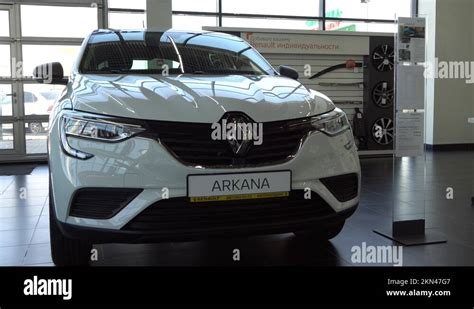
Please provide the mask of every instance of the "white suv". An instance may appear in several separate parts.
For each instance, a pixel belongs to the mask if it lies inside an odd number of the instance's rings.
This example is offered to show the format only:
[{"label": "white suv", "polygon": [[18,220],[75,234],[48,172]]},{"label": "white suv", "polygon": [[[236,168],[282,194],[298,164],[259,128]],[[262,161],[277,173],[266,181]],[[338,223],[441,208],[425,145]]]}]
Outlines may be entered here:
[{"label": "white suv", "polygon": [[325,96],[302,85],[295,70],[282,65],[278,74],[261,55],[241,38],[221,33],[206,32],[97,30],[85,39],[69,80],[65,80],[60,63],[46,64],[35,69],[35,77],[42,83],[63,83],[68,85],[51,113],[49,138],[51,245],[53,261],[58,265],[88,264],[92,244],[113,242],[132,243],[176,241],[261,234],[294,232],[326,239],[336,236],[358,205],[360,189],[360,168],[358,156],[346,115]]}]

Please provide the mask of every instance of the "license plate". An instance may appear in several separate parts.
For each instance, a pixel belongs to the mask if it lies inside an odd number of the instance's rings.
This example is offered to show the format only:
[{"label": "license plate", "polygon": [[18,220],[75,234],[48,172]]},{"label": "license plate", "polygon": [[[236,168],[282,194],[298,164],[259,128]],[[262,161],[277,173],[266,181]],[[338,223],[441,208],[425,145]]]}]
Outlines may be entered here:
[{"label": "license plate", "polygon": [[279,171],[275,172],[249,173],[224,174],[188,175],[188,195],[191,202],[224,201],[248,199],[254,199],[278,197],[284,197],[288,196],[291,189],[291,171]]}]

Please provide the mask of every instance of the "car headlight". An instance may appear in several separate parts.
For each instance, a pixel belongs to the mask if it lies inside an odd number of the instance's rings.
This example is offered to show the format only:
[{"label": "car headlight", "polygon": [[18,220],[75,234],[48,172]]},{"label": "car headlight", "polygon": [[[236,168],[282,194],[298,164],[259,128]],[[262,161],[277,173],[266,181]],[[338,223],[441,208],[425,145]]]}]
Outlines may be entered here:
[{"label": "car headlight", "polygon": [[70,146],[67,138],[70,136],[104,142],[113,143],[121,142],[146,130],[140,125],[117,122],[115,119],[101,116],[97,116],[78,113],[71,113],[61,116],[59,130],[62,149],[67,154],[76,158],[85,160],[94,156],[91,154],[85,153],[73,148]]},{"label": "car headlight", "polygon": [[328,113],[316,116],[311,118],[311,123],[313,127],[317,130],[326,134],[330,136],[335,136],[340,134],[351,128],[346,115],[340,108],[335,108],[334,110]]}]

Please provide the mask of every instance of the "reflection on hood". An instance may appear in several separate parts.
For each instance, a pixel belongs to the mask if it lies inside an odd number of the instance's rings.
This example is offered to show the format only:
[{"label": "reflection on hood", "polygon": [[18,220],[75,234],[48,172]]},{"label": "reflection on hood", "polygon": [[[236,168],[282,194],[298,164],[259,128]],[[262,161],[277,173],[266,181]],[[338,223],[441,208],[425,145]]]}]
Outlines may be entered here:
[{"label": "reflection on hood", "polygon": [[74,109],[101,114],[132,118],[190,122],[202,122],[211,123],[220,119],[224,113],[231,111],[239,111],[245,113],[257,122],[262,122],[301,118],[323,113],[332,110],[334,106],[327,97],[305,87],[297,81],[288,78],[276,76],[264,76],[218,75],[213,76],[195,75],[184,75],[165,77],[158,75],[112,75],[75,75],[73,86],[75,95],[72,99]]}]

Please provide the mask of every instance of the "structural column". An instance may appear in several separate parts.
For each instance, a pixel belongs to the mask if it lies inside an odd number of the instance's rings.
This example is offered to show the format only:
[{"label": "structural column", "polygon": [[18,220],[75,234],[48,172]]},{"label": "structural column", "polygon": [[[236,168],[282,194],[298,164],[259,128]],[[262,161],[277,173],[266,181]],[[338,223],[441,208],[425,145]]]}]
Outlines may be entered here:
[{"label": "structural column", "polygon": [[162,30],[166,30],[172,27],[172,0],[147,0],[147,8],[146,12],[147,16],[147,28],[157,28]]}]

